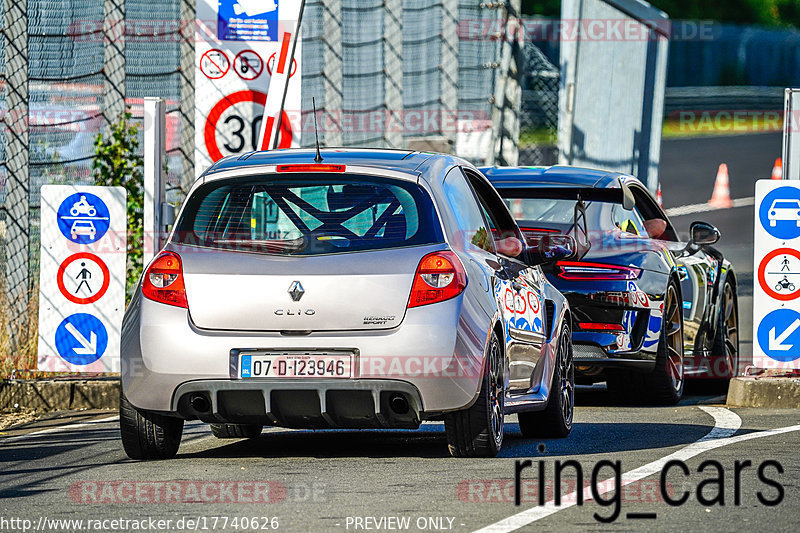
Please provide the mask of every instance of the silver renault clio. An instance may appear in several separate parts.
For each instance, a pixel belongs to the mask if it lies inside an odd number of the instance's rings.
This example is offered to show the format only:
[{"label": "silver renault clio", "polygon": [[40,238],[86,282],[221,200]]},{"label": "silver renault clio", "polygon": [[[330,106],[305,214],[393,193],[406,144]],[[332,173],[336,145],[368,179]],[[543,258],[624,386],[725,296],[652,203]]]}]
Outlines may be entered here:
[{"label": "silver renault clio", "polygon": [[566,437],[572,426],[575,381],[567,300],[543,277],[539,264],[570,256],[575,245],[568,236],[525,248],[520,231],[499,195],[472,165],[453,156],[388,150],[297,150],[252,153],[222,159],[206,171],[190,189],[166,246],[147,267],[125,315],[122,334],[121,436],[125,451],[134,459],[164,459],[177,454],[185,419],[206,421],[218,438],[254,438],[267,426],[296,428],[416,428],[425,420],[443,420],[450,452],[455,456],[495,456],[502,446],[504,414],[517,413],[522,435]]}]

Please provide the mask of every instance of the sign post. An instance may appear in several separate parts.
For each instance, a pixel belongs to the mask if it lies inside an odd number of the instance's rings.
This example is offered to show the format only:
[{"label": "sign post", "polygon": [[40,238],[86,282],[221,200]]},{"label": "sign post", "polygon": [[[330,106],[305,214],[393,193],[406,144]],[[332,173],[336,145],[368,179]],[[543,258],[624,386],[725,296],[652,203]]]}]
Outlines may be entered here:
[{"label": "sign post", "polygon": [[800,185],[787,181],[759,180],[756,184],[754,254],[753,364],[754,368],[787,370],[800,368]]},{"label": "sign post", "polygon": [[143,147],[144,187],[143,225],[144,229],[143,256],[143,264],[147,265],[157,252],[161,249],[168,234],[167,227],[174,222],[174,210],[166,201],[166,177],[164,171],[164,162],[166,158],[166,102],[161,98],[145,97],[144,102],[144,143]]},{"label": "sign post", "polygon": [[782,153],[783,173],[783,179],[797,180],[800,179],[800,139],[796,138],[800,124],[800,89],[796,89],[786,88],[785,93],[784,120],[783,151]]},{"label": "sign post", "polygon": [[41,253],[39,311],[38,370],[54,372],[120,372],[119,341],[125,301],[126,262],[126,191],[121,187],[46,185],[41,187]]},{"label": "sign post", "polygon": [[[296,37],[304,0],[197,0],[197,25],[195,51],[196,85],[195,110],[195,171],[197,177],[214,162],[223,157],[260,149],[260,135],[264,127],[264,109],[268,99],[280,96],[280,122],[272,115],[273,124],[280,123],[276,147],[299,146],[301,125],[301,41]],[[294,58],[287,57],[292,48],[295,54]],[[279,95],[271,96],[277,86]],[[282,65],[280,57],[288,58]],[[287,46],[286,56],[281,53]]]}]

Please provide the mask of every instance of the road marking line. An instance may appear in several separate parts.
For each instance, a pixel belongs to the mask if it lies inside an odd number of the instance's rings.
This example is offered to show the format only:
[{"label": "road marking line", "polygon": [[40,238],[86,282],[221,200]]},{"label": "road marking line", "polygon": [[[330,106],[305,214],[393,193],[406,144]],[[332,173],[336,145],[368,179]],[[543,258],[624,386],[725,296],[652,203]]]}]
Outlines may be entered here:
[{"label": "road marking line", "polygon": [[[693,204],[670,208],[665,210],[668,216],[680,216],[694,214],[704,212],[714,211],[727,208],[714,207],[707,203],[702,203],[698,204]],[[747,197],[733,200],[732,208],[750,206],[755,205],[755,197]]]},{"label": "road marking line", "polygon": [[[633,470],[622,475],[621,487],[659,473],[667,462],[673,460],[686,461],[704,452],[728,445],[752,439],[796,431],[800,431],[800,425],[796,425],[733,436],[740,427],[742,422],[739,416],[726,408],[701,406],[699,408],[711,415],[715,421],[715,427],[705,436],[673,453]],[[576,490],[569,494],[561,497],[564,502],[561,506],[555,506],[553,500],[548,501],[544,506],[531,508],[478,530],[474,533],[490,533],[510,532],[577,504]],[[610,478],[598,484],[597,489],[599,496],[613,490],[615,483],[614,478]],[[583,495],[585,501],[592,500],[591,487],[585,487]]]},{"label": "road marking line", "polygon": [[119,416],[115,415],[113,416],[89,421],[76,424],[72,424],[64,426],[59,426],[25,434],[0,439],[0,444],[3,444],[25,439],[30,437],[76,429],[80,429],[91,426],[96,424],[118,420]]}]

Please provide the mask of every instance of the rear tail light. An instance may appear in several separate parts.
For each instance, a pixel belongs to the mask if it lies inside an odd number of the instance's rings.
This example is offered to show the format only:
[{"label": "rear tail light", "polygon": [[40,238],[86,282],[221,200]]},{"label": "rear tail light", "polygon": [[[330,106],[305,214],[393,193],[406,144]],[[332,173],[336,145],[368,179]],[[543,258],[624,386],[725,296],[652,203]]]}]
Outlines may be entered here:
[{"label": "rear tail light", "polygon": [[188,308],[181,260],[179,256],[172,252],[162,252],[151,264],[145,273],[142,288],[142,292],[144,297],[157,302],[178,307]]},{"label": "rear tail light", "polygon": [[441,302],[455,297],[462,293],[467,284],[467,276],[462,264],[456,254],[450,251],[432,252],[423,257],[418,267],[415,275],[408,306],[410,308]]},{"label": "rear tail light", "polygon": [[622,325],[613,323],[578,323],[579,328],[582,330],[606,331],[613,332],[623,332],[625,331]]},{"label": "rear tail light", "polygon": [[628,280],[637,279],[641,273],[641,269],[633,267],[629,267],[597,263],[572,261],[560,261],[556,263],[556,268],[560,270],[557,274],[560,278],[567,280]]},{"label": "rear tail light", "polygon": [[283,165],[278,165],[276,170],[280,173],[297,172],[319,172],[340,173],[344,173],[346,169],[346,165],[330,164],[285,164]]}]

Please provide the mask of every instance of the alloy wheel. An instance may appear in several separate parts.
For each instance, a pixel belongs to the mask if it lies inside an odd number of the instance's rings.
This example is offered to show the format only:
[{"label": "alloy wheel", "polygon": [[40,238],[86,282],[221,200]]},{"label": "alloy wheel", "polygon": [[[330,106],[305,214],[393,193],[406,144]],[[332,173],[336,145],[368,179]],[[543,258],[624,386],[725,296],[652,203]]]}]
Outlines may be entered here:
[{"label": "alloy wheel", "polygon": [[730,378],[735,377],[738,372],[738,353],[739,349],[738,326],[738,315],[736,307],[736,300],[734,295],[732,286],[727,283],[725,285],[723,302],[724,308],[724,319],[725,335],[724,340],[725,354],[730,370]]},{"label": "alloy wheel", "polygon": [[492,436],[498,445],[502,442],[504,418],[503,409],[504,411],[504,367],[498,342],[496,340],[491,344],[489,356],[489,401],[490,417]]},{"label": "alloy wheel", "polygon": [[571,426],[574,410],[574,365],[573,356],[569,341],[570,334],[568,329],[562,337],[559,347],[559,355],[560,375],[561,379],[560,386],[560,391],[562,412],[564,421],[567,426]]},{"label": "alloy wheel", "polygon": [[681,390],[684,377],[683,350],[683,339],[681,309],[675,288],[671,285],[668,288],[666,297],[664,318],[666,325],[666,358],[667,372],[671,379],[673,389],[677,392]]}]

